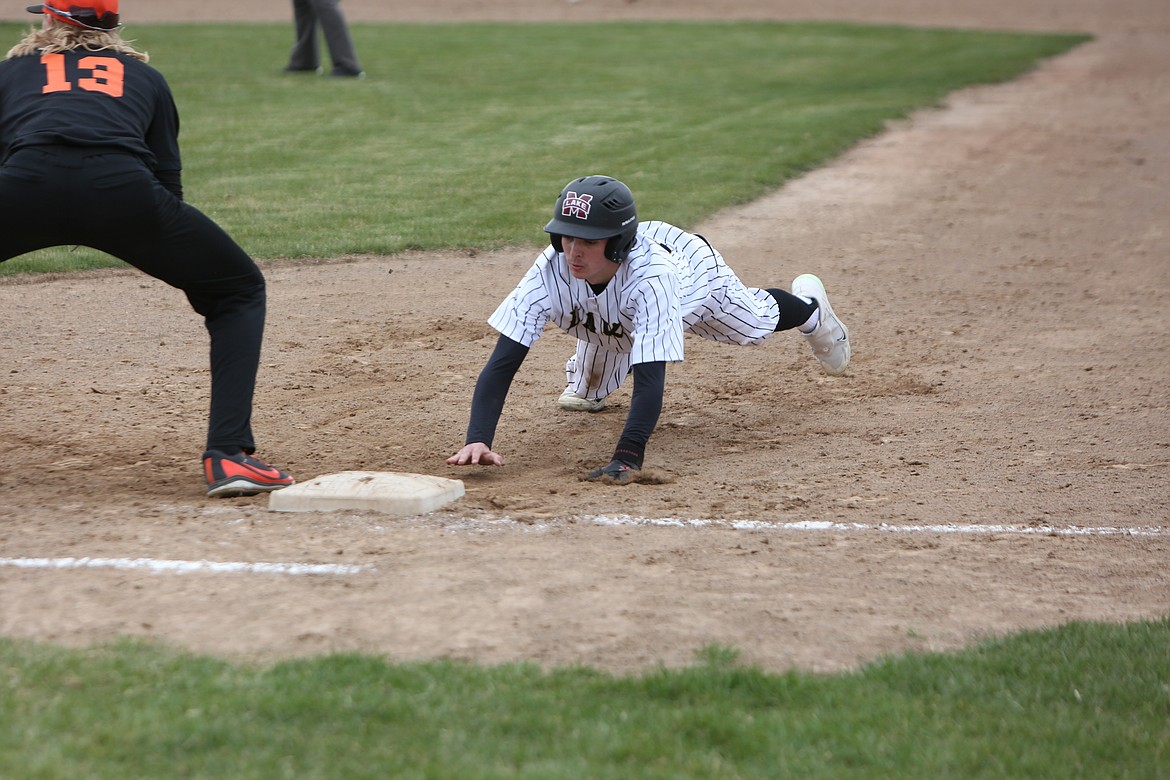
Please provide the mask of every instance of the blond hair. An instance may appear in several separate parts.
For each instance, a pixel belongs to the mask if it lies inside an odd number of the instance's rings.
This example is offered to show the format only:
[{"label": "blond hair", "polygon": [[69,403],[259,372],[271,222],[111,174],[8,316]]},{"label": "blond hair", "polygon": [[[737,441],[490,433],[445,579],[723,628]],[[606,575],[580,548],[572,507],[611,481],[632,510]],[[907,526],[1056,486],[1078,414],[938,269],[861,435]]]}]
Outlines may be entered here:
[{"label": "blond hair", "polygon": [[79,50],[95,52],[102,51],[113,51],[145,62],[149,62],[149,55],[133,48],[116,30],[110,31],[85,29],[68,24],[53,24],[46,27],[33,29],[7,53],[6,59],[16,57],[48,53],[55,53]]}]

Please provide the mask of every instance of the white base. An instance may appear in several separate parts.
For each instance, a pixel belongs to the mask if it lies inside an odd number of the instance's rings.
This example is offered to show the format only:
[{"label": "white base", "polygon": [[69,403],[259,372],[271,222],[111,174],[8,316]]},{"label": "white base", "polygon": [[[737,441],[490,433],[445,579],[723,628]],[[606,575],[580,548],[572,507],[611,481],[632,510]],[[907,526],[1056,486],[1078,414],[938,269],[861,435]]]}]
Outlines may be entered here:
[{"label": "white base", "polygon": [[302,512],[344,510],[361,510],[376,511],[402,517],[430,512],[465,495],[462,481],[418,474],[387,472],[349,471],[321,476],[269,493],[269,511]]}]

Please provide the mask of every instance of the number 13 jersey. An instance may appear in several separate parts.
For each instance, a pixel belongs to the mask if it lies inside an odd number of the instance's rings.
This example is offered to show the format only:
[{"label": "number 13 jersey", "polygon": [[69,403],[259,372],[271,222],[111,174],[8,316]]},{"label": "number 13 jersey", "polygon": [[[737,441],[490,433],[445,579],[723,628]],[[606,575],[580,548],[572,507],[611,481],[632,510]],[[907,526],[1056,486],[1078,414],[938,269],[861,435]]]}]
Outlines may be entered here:
[{"label": "number 13 jersey", "polygon": [[176,174],[182,169],[178,144],[179,118],[169,87],[160,72],[138,59],[112,51],[73,51],[14,57],[0,62],[0,161],[23,147],[60,145],[124,150],[141,157],[152,170]]}]

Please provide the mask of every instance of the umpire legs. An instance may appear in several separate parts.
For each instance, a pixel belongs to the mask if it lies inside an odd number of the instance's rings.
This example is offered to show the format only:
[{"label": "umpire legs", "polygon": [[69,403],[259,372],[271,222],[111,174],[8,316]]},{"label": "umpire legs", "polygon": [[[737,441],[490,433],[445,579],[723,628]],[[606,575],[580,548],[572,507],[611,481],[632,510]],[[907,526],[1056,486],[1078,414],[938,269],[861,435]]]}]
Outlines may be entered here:
[{"label": "umpire legs", "polygon": [[290,55],[287,70],[304,71],[317,69],[320,63],[319,59],[318,25],[315,11],[311,0],[293,0],[295,39]]},{"label": "umpire legs", "polygon": [[295,42],[290,54],[288,70],[313,70],[319,66],[318,25],[322,31],[330,55],[333,75],[346,76],[355,76],[361,73],[362,68],[358,59],[346,19],[339,6],[339,0],[293,0],[295,32]]}]

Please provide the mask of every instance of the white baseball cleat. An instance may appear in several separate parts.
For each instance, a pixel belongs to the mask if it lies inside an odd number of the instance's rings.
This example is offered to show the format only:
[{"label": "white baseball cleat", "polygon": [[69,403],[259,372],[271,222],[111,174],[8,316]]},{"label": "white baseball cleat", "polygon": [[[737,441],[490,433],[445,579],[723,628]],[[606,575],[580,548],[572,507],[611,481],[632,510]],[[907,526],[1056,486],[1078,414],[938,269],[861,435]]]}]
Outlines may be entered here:
[{"label": "white baseball cleat", "polygon": [[813,332],[803,334],[813,350],[824,371],[831,375],[838,376],[843,374],[851,358],[851,348],[847,329],[831,308],[824,286],[820,279],[812,274],[802,274],[793,280],[791,294],[818,301],[819,321]]},{"label": "white baseball cleat", "polygon": [[605,398],[595,399],[589,399],[578,396],[567,387],[558,399],[558,406],[563,409],[571,411],[577,411],[596,412],[605,408],[606,402]]}]

